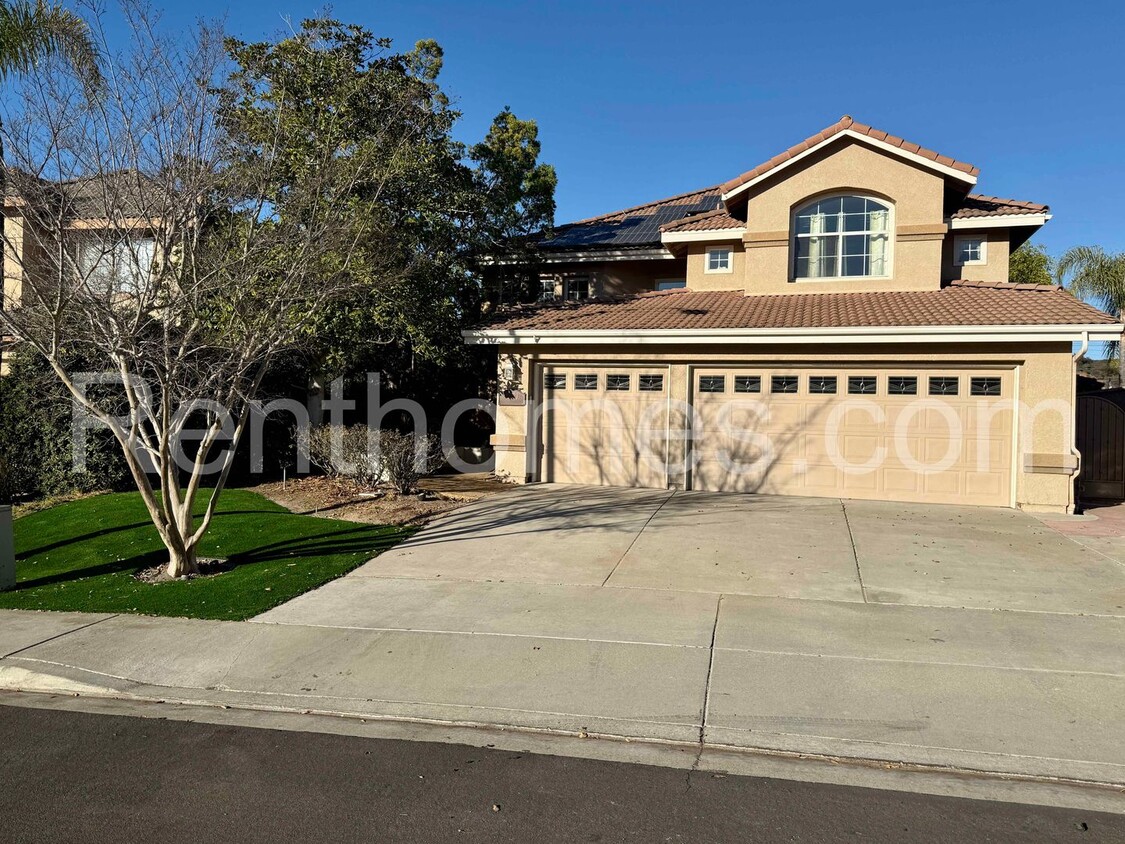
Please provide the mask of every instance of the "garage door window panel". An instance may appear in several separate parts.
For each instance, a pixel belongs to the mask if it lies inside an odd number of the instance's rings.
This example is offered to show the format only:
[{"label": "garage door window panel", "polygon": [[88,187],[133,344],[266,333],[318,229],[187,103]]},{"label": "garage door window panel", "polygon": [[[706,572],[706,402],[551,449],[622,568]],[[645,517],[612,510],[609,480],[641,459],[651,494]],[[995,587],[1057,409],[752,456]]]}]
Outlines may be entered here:
[{"label": "garage door window panel", "polygon": [[581,391],[596,391],[598,388],[598,376],[595,374],[577,374],[575,377],[574,389]]},{"label": "garage door window panel", "polygon": [[848,376],[848,395],[874,395],[877,391],[878,380],[876,376]]},{"label": "garage door window panel", "polygon": [[566,389],[567,380],[567,376],[563,374],[548,373],[545,377],[545,389],[552,391],[557,391]]},{"label": "garage door window panel", "polygon": [[616,391],[614,392],[627,391],[630,389],[630,375],[611,374],[607,376],[606,391]]},{"label": "garage door window panel", "polygon": [[716,376],[708,375],[699,377],[699,389],[701,393],[725,393],[725,376]]},{"label": "garage door window panel", "polygon": [[955,396],[959,394],[960,380],[957,376],[931,376],[929,379],[929,395],[934,396]]},{"label": "garage door window panel", "polygon": [[737,393],[760,393],[762,388],[762,380],[760,375],[743,375],[741,376],[736,376],[734,382],[734,391]]},{"label": "garage door window panel", "polygon": [[970,395],[974,397],[999,397],[1002,393],[1002,383],[1000,377],[972,377],[970,380]]},{"label": "garage door window panel", "polygon": [[888,379],[888,394],[894,396],[912,396],[917,395],[918,389],[918,379],[914,376],[890,376]]},{"label": "garage door window panel", "polygon": [[771,393],[776,394],[795,394],[799,392],[799,377],[795,375],[775,375],[771,377],[770,386]]},{"label": "garage door window panel", "polygon": [[640,375],[638,378],[638,389],[642,392],[662,392],[664,388],[664,380],[663,375]]},{"label": "garage door window panel", "polygon": [[836,376],[825,376],[815,375],[809,377],[809,392],[812,394],[835,394],[837,391],[837,380]]}]

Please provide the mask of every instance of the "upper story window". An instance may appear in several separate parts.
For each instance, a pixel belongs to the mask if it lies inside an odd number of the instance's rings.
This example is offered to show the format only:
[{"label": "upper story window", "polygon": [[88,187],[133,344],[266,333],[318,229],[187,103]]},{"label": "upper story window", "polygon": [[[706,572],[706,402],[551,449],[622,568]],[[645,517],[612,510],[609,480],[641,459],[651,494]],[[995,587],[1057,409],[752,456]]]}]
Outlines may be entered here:
[{"label": "upper story window", "polygon": [[591,282],[588,276],[578,276],[565,279],[564,290],[565,299],[569,301],[578,301],[586,299],[591,296]]},{"label": "upper story window", "polygon": [[155,253],[155,239],[145,236],[119,236],[115,234],[107,237],[94,236],[86,239],[78,245],[77,263],[84,282],[94,291],[101,293],[115,293],[138,294],[149,281],[153,266]]},{"label": "upper story window", "polygon": [[657,280],[655,289],[658,291],[662,291],[686,288],[686,280],[672,279],[667,279],[663,280]]},{"label": "upper story window", "polygon": [[710,273],[728,273],[732,272],[732,250],[728,247],[717,247],[708,249],[706,253],[706,259],[705,272]]},{"label": "upper story window", "polygon": [[794,277],[798,279],[817,279],[883,277],[890,275],[889,235],[891,228],[891,211],[888,206],[876,200],[860,196],[837,196],[820,199],[797,210],[794,221],[793,251],[794,259]]},{"label": "upper story window", "polygon": [[980,236],[961,236],[954,239],[954,266],[982,265],[987,263],[987,251],[986,240]]}]

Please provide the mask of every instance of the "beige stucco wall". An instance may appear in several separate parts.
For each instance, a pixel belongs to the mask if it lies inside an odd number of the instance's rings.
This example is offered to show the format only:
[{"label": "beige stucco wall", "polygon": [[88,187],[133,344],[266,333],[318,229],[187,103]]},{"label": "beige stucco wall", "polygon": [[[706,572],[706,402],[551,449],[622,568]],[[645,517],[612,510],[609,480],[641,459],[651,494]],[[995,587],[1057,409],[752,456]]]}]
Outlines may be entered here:
[{"label": "beige stucco wall", "polygon": [[[712,243],[698,243],[688,244],[686,259],[687,263],[687,287],[694,291],[733,290],[744,290],[746,286],[746,250],[740,241],[725,240]],[[731,273],[710,273],[706,272],[708,250],[715,247],[730,248],[732,252]]]},{"label": "beige stucco wall", "polygon": [[23,258],[25,250],[24,219],[13,207],[5,208],[4,233],[3,289],[5,308],[18,304],[22,290],[23,268]]},{"label": "beige stucco wall", "polygon": [[893,367],[934,364],[1012,368],[1016,375],[1017,427],[1015,465],[1015,499],[1018,507],[1034,510],[1064,512],[1073,506],[1073,475],[1047,471],[1041,467],[1067,460],[1073,443],[1074,375],[1069,343],[1039,344],[970,344],[846,347],[823,345],[812,347],[781,346],[664,348],[652,347],[624,351],[619,347],[555,346],[532,350],[513,346],[502,354],[501,368],[503,372],[505,354],[512,353],[520,359],[520,385],[531,399],[524,407],[498,407],[496,443],[498,473],[515,481],[523,481],[529,472],[537,471],[534,460],[529,461],[525,445],[539,379],[537,365],[548,363],[662,363],[670,365],[669,388],[672,399],[688,400],[689,366],[782,363],[789,367],[852,363]]},{"label": "beige stucco wall", "polygon": [[[810,293],[937,289],[940,285],[942,245],[947,229],[943,215],[945,183],[940,176],[856,141],[846,138],[791,166],[751,189],[746,206],[747,231],[746,236],[745,288],[748,293]],[[795,281],[792,277],[790,232],[793,212],[816,196],[843,192],[871,195],[888,201],[893,209],[894,236],[892,240],[891,275],[885,279]]]},{"label": "beige stucco wall", "polygon": [[[943,246],[942,259],[942,277],[946,280],[961,279],[975,281],[1004,282],[1008,281],[1010,234],[1008,228],[975,230],[959,229],[950,232]],[[986,263],[955,266],[953,262],[955,241],[961,236],[982,237],[986,240]]]}]

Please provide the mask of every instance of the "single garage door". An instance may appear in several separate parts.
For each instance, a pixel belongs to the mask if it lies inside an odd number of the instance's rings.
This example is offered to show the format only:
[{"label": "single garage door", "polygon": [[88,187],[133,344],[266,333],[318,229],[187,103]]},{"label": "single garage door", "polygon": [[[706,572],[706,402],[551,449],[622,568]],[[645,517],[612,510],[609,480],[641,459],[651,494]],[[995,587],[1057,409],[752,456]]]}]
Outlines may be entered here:
[{"label": "single garage door", "polygon": [[1010,506],[1014,415],[1010,402],[1014,388],[1014,371],[943,368],[761,368],[694,369],[692,376],[695,462],[690,483],[692,489],[907,501]]},{"label": "single garage door", "polygon": [[668,371],[666,367],[640,367],[559,366],[542,368],[543,423],[542,427],[543,479],[549,482],[659,488],[667,488],[665,461],[668,402]]}]

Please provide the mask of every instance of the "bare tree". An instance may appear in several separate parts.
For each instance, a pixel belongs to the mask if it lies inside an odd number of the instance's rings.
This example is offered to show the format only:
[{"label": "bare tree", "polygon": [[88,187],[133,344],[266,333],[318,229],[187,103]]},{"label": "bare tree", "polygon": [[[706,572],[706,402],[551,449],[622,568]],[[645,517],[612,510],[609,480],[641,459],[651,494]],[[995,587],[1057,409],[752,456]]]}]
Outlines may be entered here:
[{"label": "bare tree", "polygon": [[[81,407],[111,430],[169,556],[167,575],[177,577],[197,571],[197,548],[212,520],[263,376],[279,352],[300,344],[317,309],[351,291],[350,265],[363,230],[364,205],[354,200],[356,182],[380,178],[374,162],[342,153],[331,114],[322,115],[323,134],[300,139],[311,160],[296,176],[278,177],[278,161],[294,125],[280,116],[271,143],[246,150],[225,128],[223,84],[230,72],[220,32],[206,26],[173,42],[161,36],[143,7],[124,7],[133,38],[128,52],[115,56],[96,17],[91,26],[104,60],[105,91],[93,100],[61,66],[43,65],[5,106],[3,137],[7,153],[9,223],[5,229],[5,283],[16,295],[0,314],[2,328],[41,354]],[[77,373],[95,368],[113,373],[112,384],[88,390]],[[184,455],[184,432],[189,423],[200,426],[192,454]]]}]

